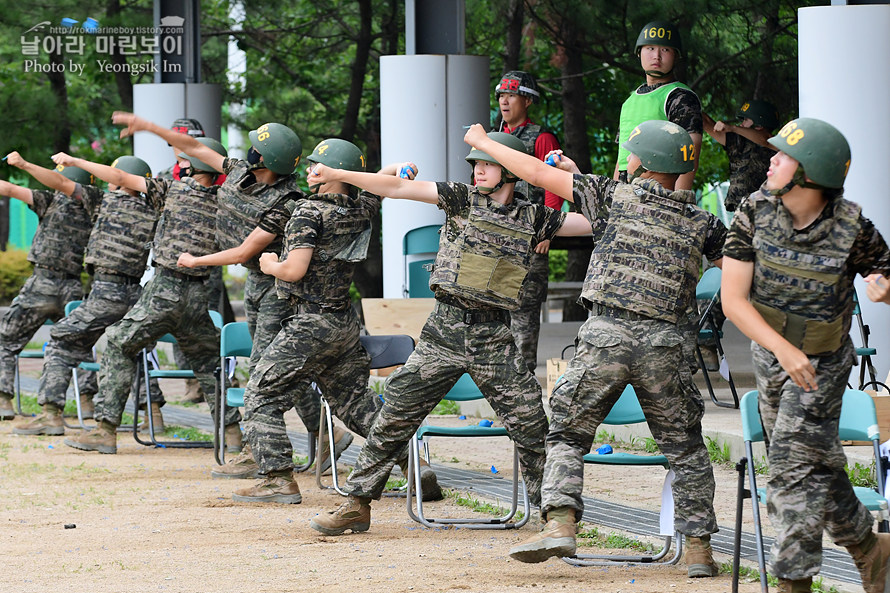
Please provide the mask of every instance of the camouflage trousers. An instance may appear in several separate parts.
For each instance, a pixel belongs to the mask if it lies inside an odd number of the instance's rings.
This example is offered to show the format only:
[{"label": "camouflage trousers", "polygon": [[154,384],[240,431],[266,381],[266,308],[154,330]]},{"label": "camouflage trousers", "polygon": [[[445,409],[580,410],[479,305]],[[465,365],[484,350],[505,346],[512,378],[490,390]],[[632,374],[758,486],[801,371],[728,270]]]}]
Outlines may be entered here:
[{"label": "camouflage trousers", "polygon": [[362,449],[355,468],[346,485],[346,490],[355,496],[379,498],[398,454],[426,417],[465,372],[470,375],[505,427],[519,452],[521,468],[532,503],[538,506],[544,460],[544,440],[547,430],[547,420],[543,409],[540,386],[526,364],[508,327],[501,321],[472,324],[464,323],[465,310],[437,302],[421,333],[419,342],[404,366],[391,375],[386,382],[383,406]]},{"label": "camouflage trousers", "polygon": [[334,413],[352,430],[363,436],[367,434],[383,402],[368,386],[370,357],[359,341],[360,321],[351,307],[341,312],[301,313],[287,319],[283,328],[264,351],[245,390],[245,423],[251,427],[248,436],[252,452],[262,474],[293,469],[292,448],[282,415],[295,404],[295,398],[302,397],[304,392],[293,388],[305,384],[311,379],[316,381]]},{"label": "camouflage trousers", "polygon": [[[96,409],[96,418],[119,426],[127,395],[137,373],[136,357],[143,348],[149,347],[165,334],[170,333],[177,339],[207,398],[207,402],[214,410],[217,385],[215,370],[219,364],[219,332],[208,314],[205,282],[176,277],[160,267],[132,309],[121,320],[107,329],[107,347],[102,359],[99,383],[99,404]],[[241,418],[237,408],[226,409],[225,424],[237,423]]]},{"label": "camouflage trousers", "polygon": [[64,316],[64,309],[67,302],[82,299],[82,286],[80,278],[68,278],[49,270],[36,268],[33,274],[25,283],[22,288],[0,320],[0,396],[12,397],[14,392],[16,357],[25,347],[39,328],[48,320],[57,321]]},{"label": "camouflage trousers", "polygon": [[[38,402],[42,405],[48,403],[58,407],[64,407],[68,387],[72,377],[71,370],[81,362],[93,360],[92,348],[110,325],[120,320],[139,298],[141,287],[137,284],[126,284],[94,280],[90,294],[84,302],[50,329],[51,338],[46,347],[44,367],[39,385]],[[163,397],[155,379],[151,385],[153,400],[163,404]],[[91,386],[80,387],[81,393],[97,393],[94,377]],[[82,375],[78,374],[78,386],[82,385]],[[96,373],[87,373],[92,376]]]},{"label": "camouflage trousers", "polygon": [[633,386],[655,441],[675,472],[672,488],[675,501],[675,529],[683,534],[695,537],[717,532],[717,525],[713,505],[715,483],[709,456],[701,434],[701,420],[704,408],[700,393],[691,394],[682,375],[689,375],[682,348],[685,336],[675,324],[618,311],[627,319],[603,315],[590,317],[579,330],[577,351],[549,399],[552,412],[550,429],[547,439],[547,459],[544,477],[542,513],[555,508],[572,507],[579,518],[583,510],[582,491],[584,463],[582,457],[590,451],[596,431],[629,383]]},{"label": "camouflage trousers", "polygon": [[[284,300],[278,297],[275,287],[275,278],[258,271],[250,270],[245,285],[245,298],[244,303],[249,332],[253,340],[253,346],[249,364],[249,370],[251,374],[261,358],[264,352],[281,330],[286,320],[294,314],[292,307]],[[294,383],[289,386],[293,390],[292,405],[309,433],[318,432],[320,420],[320,405],[319,394],[312,386],[309,379],[300,383]],[[243,428],[249,443],[250,422],[246,422]],[[248,396],[245,392],[245,410],[248,405],[247,400]]]},{"label": "camouflage trousers", "polygon": [[[210,267],[210,275],[207,282],[208,301],[207,308],[218,312],[224,316],[223,305],[223,292],[225,288],[223,281],[222,267]],[[177,342],[172,345],[173,357],[178,369],[189,369],[188,362]]]},{"label": "camouflage trousers", "polygon": [[767,444],[769,479],[767,483],[767,512],[777,535],[771,550],[771,573],[780,578],[796,580],[816,575],[822,563],[822,536],[825,529],[837,545],[846,547],[860,543],[872,528],[874,520],[870,512],[858,501],[845,470],[846,459],[838,435],[838,430],[843,394],[855,356],[849,337],[841,350],[826,356],[810,356],[809,360],[816,370],[817,390],[806,392],[794,384],[771,352],[752,342],[752,351],[756,382],[759,393],[759,408]]},{"label": "camouflage trousers", "polygon": [[549,255],[534,253],[532,257],[529,272],[523,284],[521,295],[521,302],[518,310],[511,312],[511,330],[530,371],[534,372],[537,365],[537,353],[541,319],[541,305],[546,300],[549,277]]}]

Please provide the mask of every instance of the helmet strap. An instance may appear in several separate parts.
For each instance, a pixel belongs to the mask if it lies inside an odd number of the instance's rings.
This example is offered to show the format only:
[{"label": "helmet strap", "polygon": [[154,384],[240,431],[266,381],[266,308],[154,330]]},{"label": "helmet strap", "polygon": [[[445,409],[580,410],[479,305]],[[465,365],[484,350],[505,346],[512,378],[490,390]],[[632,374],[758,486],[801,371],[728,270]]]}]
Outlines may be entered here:
[{"label": "helmet strap", "polygon": [[803,188],[824,190],[824,186],[819,185],[807,180],[803,166],[799,165],[792,179],[792,183]]},{"label": "helmet strap", "polygon": [[632,172],[628,172],[627,178],[627,182],[630,183],[635,179],[641,177],[647,170],[641,164]]},{"label": "helmet strap", "polygon": [[657,70],[644,70],[645,74],[654,78],[660,79],[665,78],[672,74],[673,68],[670,71],[664,72]]}]

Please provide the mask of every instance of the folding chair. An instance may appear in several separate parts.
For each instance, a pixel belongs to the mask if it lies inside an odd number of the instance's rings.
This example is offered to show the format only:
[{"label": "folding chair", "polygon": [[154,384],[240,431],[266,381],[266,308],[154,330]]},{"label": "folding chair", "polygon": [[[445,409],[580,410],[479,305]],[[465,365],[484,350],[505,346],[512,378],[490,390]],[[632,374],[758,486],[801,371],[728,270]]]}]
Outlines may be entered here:
[{"label": "folding chair", "polygon": [[406,234],[403,240],[403,255],[405,262],[405,282],[403,286],[403,293],[405,298],[431,298],[435,296],[429,288],[430,271],[438,250],[440,225],[428,225],[413,229]]},{"label": "folding chair", "polygon": [[[878,390],[890,391],[887,385],[877,379],[875,369],[872,361],[872,357],[877,355],[876,349],[868,345],[870,330],[868,325],[864,324],[857,294],[854,292],[853,298],[854,304],[853,316],[856,320],[860,333],[861,345],[855,348],[856,355],[860,359],[859,380],[858,389],[863,390],[869,387]],[[866,373],[868,376],[869,381],[866,381]]]},{"label": "folding chair", "polygon": [[[750,391],[742,397],[740,406],[745,453],[736,466],[738,481],[733,568],[732,593],[738,592],[739,569],[741,549],[742,508],[744,499],[751,499],[752,511],[754,521],[756,550],[762,593],[768,591],[765,555],[758,502],[766,505],[766,488],[757,488],[753,448],[753,443],[765,441],[758,405],[758,391]],[[887,465],[886,459],[881,457],[876,409],[872,398],[862,391],[848,389],[844,392],[839,427],[839,436],[841,440],[871,441],[876,461],[877,490],[865,487],[853,487],[857,497],[868,510],[879,513],[879,532],[890,532],[888,518],[888,503],[884,496],[885,488],[884,478]],[[748,480],[748,489],[744,485],[746,471]]]},{"label": "folding chair", "polygon": [[[409,474],[407,478],[407,511],[411,518],[427,527],[453,526],[474,529],[507,529],[520,528],[528,522],[530,511],[530,504],[524,480],[520,477],[519,454],[514,444],[513,451],[513,472],[511,506],[505,515],[494,518],[435,518],[429,517],[424,513],[422,496],[415,494],[420,492],[421,475],[420,456],[420,442],[424,443],[426,461],[430,459],[426,440],[432,437],[449,437],[468,438],[491,437],[509,437],[505,427],[484,426],[445,427],[432,425],[422,425],[409,441],[408,460]],[[443,399],[450,401],[471,401],[485,397],[468,374],[463,374]],[[517,522],[512,521],[519,508],[520,482],[523,496],[523,517]],[[412,507],[412,495],[416,501]]]},{"label": "folding chair", "polygon": [[[143,374],[137,373],[136,381],[137,387],[134,393],[138,394],[140,389],[140,383],[144,381],[146,396],[146,416],[148,425],[150,441],[146,441],[140,438],[138,426],[139,406],[137,401],[134,410],[133,430],[134,438],[138,443],[148,446],[159,446],[175,448],[212,448],[215,444],[215,438],[207,441],[157,441],[152,415],[150,411],[152,400],[150,385],[150,378],[163,379],[186,379],[195,378],[194,372],[189,369],[180,369],[174,370],[155,368],[148,368],[153,365],[150,361],[150,354],[147,348],[142,351],[142,358]],[[222,316],[218,312],[210,310],[209,313],[215,327],[222,328]],[[159,338],[157,342],[176,343],[175,337],[168,333]]]},{"label": "folding chair", "polygon": [[[362,335],[359,340],[371,358],[370,369],[380,369],[403,365],[413,351],[415,344],[414,340],[411,336],[403,335],[379,335],[375,336]],[[320,459],[321,445],[327,438],[331,459],[332,485],[328,486],[322,483],[321,464],[316,464],[316,482],[320,489],[332,489],[344,496],[348,494],[340,488],[339,484],[336,458],[333,453],[335,449],[333,433],[333,418],[330,406],[322,394],[321,398],[322,412],[320,422],[318,438],[318,452],[315,457]]]},{"label": "folding chair", "polygon": [[[673,521],[671,484],[673,477],[668,460],[664,455],[646,455],[616,452],[609,454],[589,453],[582,458],[586,464],[621,466],[660,466],[669,471],[665,476],[664,489],[664,496],[671,497],[671,505],[663,505],[661,521],[664,542],[661,549],[655,553],[636,556],[622,555],[577,554],[571,557],[563,557],[564,562],[577,566],[613,566],[617,564],[646,566],[675,564],[681,559],[683,536],[674,530]],[[632,385],[628,385],[624,390],[602,423],[606,425],[625,425],[647,422]],[[676,542],[674,555],[666,559],[674,541]]]},{"label": "folding chair", "polygon": [[[45,359],[44,349],[34,350],[24,349],[16,357],[16,361],[14,377],[15,400],[16,408],[16,413],[21,416],[24,415],[21,404],[21,381],[19,363],[20,359]],[[54,323],[52,319],[47,319],[43,325],[53,325]]]},{"label": "folding chair", "polygon": [[[696,300],[708,300],[708,304],[700,317],[696,345],[696,353],[711,399],[717,406],[731,408],[739,408],[739,400],[736,388],[722,345],[721,340],[723,333],[718,324],[715,312],[720,291],[721,275],[721,270],[715,266],[705,271],[698,283],[696,289]],[[721,365],[726,364],[726,376],[733,399],[733,403],[718,401],[707,369],[702,355],[700,343],[715,343]]]}]

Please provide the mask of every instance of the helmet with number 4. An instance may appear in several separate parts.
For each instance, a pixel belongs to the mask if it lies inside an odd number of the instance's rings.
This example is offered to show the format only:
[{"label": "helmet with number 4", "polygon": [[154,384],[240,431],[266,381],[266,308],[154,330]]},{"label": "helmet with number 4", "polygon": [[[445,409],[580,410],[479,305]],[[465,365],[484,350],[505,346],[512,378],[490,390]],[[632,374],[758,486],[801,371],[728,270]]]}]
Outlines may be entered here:
[{"label": "helmet with number 4", "polygon": [[55,171],[60,173],[69,180],[82,185],[94,185],[94,179],[93,175],[81,168],[74,166],[65,166],[60,164],[55,167]]},{"label": "helmet with number 4", "polygon": [[821,120],[813,118],[798,118],[787,123],[777,134],[767,141],[771,145],[799,162],[807,178],[820,187],[836,189],[843,187],[851,160],[851,153],[849,145],[842,133],[833,126]]},{"label": "helmet with number 4", "polygon": [[650,120],[641,123],[633,129],[627,141],[623,142],[621,146],[640,159],[642,167],[649,171],[672,174],[682,174],[693,170],[695,159],[695,148],[689,133],[680,126],[672,122],[661,120]]},{"label": "helmet with number 4", "polygon": [[677,58],[682,57],[682,41],[678,30],[672,23],[664,21],[654,21],[645,25],[641,31],[636,42],[635,49],[636,54],[639,55],[643,46],[649,45],[670,47],[676,50]]},{"label": "helmet with number 4", "polygon": [[777,109],[772,103],[763,100],[755,99],[746,102],[741,106],[737,114],[738,119],[751,119],[755,126],[760,126],[768,130],[774,130],[779,123]]},{"label": "helmet with number 4", "polygon": [[116,168],[130,174],[144,177],[151,178],[152,172],[150,166],[143,160],[134,156],[125,155],[117,158],[109,165],[113,168]]},{"label": "helmet with number 4", "polygon": [[263,162],[266,168],[280,175],[290,175],[298,165],[302,152],[302,144],[296,133],[288,127],[279,123],[267,123],[249,133],[249,139],[253,148],[263,157]]},{"label": "helmet with number 4", "polygon": [[315,148],[307,160],[313,163],[320,163],[332,168],[361,172],[365,171],[366,167],[365,157],[359,148],[351,142],[336,138],[331,138],[322,141]]},{"label": "helmet with number 4", "polygon": [[495,88],[495,93],[496,97],[503,93],[510,93],[531,98],[533,103],[540,101],[540,93],[535,77],[528,73],[523,71],[510,71],[505,74]]}]

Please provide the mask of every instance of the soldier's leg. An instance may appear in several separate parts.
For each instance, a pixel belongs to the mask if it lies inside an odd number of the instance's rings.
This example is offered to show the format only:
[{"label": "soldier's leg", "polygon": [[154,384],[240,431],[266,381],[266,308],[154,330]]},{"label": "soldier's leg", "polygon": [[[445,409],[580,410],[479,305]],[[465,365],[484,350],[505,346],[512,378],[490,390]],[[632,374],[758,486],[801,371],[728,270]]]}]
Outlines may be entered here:
[{"label": "soldier's leg", "polygon": [[546,299],[549,275],[549,258],[547,254],[533,254],[530,269],[522,288],[522,297],[520,308],[516,311],[511,313],[511,327],[515,340],[530,371],[534,372],[537,365],[537,354],[540,326],[541,305]]},{"label": "soldier's leg", "polygon": [[351,430],[364,437],[368,435],[372,425],[383,404],[383,400],[368,386],[370,356],[357,340],[336,362],[330,365],[319,380],[326,398],[333,412]]}]

